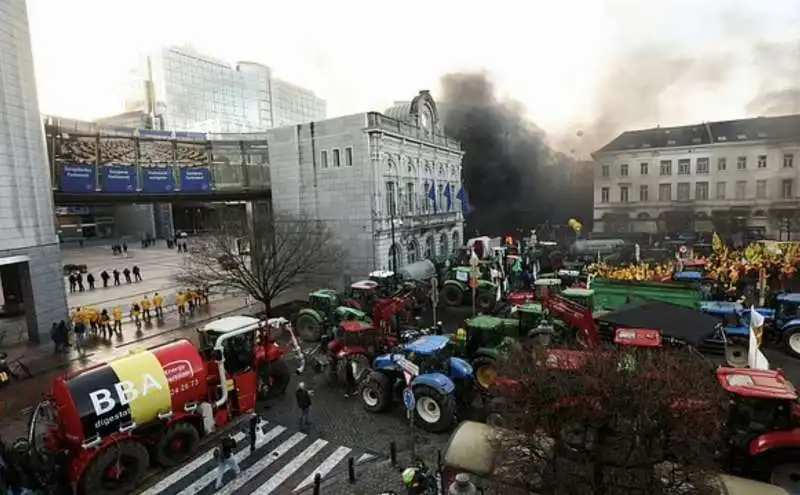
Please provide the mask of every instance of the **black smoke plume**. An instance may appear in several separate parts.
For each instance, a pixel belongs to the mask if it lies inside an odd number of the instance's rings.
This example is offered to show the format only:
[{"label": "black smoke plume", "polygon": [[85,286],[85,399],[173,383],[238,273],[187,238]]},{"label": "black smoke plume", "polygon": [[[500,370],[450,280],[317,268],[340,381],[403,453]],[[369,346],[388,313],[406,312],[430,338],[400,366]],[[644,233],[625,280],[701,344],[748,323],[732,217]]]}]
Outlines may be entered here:
[{"label": "black smoke plume", "polygon": [[552,201],[554,196],[547,186],[551,152],[545,143],[544,132],[523,116],[524,109],[520,103],[513,101],[502,101],[496,95],[494,85],[486,73],[449,73],[441,78],[442,92],[440,107],[446,134],[460,141],[465,152],[462,163],[463,178],[473,210],[467,219],[467,235],[504,235],[532,228],[552,218],[557,206]]}]

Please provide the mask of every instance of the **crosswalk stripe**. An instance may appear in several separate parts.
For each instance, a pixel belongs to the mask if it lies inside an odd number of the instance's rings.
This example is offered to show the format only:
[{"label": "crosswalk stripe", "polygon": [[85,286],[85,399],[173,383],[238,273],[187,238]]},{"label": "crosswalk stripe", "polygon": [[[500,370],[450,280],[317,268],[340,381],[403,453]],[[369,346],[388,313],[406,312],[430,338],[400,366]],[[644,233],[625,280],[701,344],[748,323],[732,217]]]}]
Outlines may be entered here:
[{"label": "crosswalk stripe", "polygon": [[243,486],[250,480],[272,464],[278,459],[293,448],[308,436],[303,433],[296,433],[291,437],[282,443],[274,450],[260,459],[244,471],[228,484],[224,485],[222,489],[216,492],[217,495],[230,495]]},{"label": "crosswalk stripe", "polygon": [[[164,491],[207,463],[211,462],[214,458],[213,449],[211,449],[196,458],[192,461],[186,464],[168,476],[162,479],[157,483],[141,493],[140,495],[157,495]],[[233,438],[237,443],[245,439],[247,435],[241,431],[233,435]]]},{"label": "crosswalk stripe", "polygon": [[[216,464],[200,478],[187,487],[180,491],[181,495],[195,494],[200,492],[213,482],[217,481],[216,480],[217,475]],[[258,438],[256,444],[256,450],[271,442],[287,430],[282,426],[276,426],[263,435]],[[239,464],[250,454],[249,445],[239,451],[233,456]]]},{"label": "crosswalk stripe", "polygon": [[318,474],[323,478],[339,464],[351,451],[349,447],[340,446],[330,455],[308,476],[292,490],[295,492],[301,491],[309,486],[313,483],[315,475]]},{"label": "crosswalk stripe", "polygon": [[268,480],[255,490],[254,495],[269,495],[305,464],[322,450],[328,443],[326,440],[318,439],[315,442],[282,468]]}]

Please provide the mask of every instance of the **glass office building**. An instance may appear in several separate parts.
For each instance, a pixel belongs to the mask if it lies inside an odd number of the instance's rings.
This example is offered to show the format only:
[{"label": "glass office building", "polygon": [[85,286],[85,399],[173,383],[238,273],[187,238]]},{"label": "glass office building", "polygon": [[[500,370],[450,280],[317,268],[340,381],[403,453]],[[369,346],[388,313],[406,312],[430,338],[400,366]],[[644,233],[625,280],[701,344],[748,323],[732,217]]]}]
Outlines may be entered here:
[{"label": "glass office building", "polygon": [[[0,315],[0,335],[7,344],[15,344],[23,340],[48,341],[50,324],[68,318],[67,306],[60,249],[54,226],[52,185],[38,103],[26,6],[25,0],[0,0],[0,125],[0,247]],[[16,319],[24,319],[26,325],[19,327]]]},{"label": "glass office building", "polygon": [[[145,82],[151,72],[159,112],[163,117],[164,129],[218,133],[240,133],[257,132],[277,126],[325,119],[325,102],[309,90],[293,84],[273,78],[271,68],[252,62],[239,62],[234,66],[199,53],[189,47],[166,47],[156,53],[141,61],[140,66],[132,75],[125,104],[126,110],[130,112],[146,109]],[[103,122],[114,124],[113,117]]]}]

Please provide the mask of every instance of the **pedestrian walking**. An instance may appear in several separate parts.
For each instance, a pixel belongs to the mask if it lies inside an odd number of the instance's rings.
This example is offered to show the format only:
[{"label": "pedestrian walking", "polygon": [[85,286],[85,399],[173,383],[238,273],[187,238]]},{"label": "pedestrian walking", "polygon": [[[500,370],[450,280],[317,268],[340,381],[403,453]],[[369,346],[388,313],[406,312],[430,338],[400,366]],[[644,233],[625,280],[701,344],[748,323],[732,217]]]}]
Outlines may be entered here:
[{"label": "pedestrian walking", "polygon": [[113,271],[114,286],[119,286],[120,284],[120,274],[119,270],[115,269]]},{"label": "pedestrian walking", "polygon": [[128,247],[126,242],[124,241],[123,240],[122,246],[122,250],[125,255],[127,255],[128,251]]},{"label": "pedestrian walking", "polygon": [[123,271],[123,274],[128,284],[132,283],[131,275],[131,271],[126,267]]},{"label": "pedestrian walking", "polygon": [[141,306],[143,311],[143,315],[146,321],[150,321],[151,319],[151,302],[147,296],[145,295],[142,300],[141,302]]},{"label": "pedestrian walking", "polygon": [[310,415],[310,408],[312,404],[311,398],[313,394],[313,392],[306,389],[305,382],[300,382],[296,392],[296,399],[297,405],[300,411],[299,426],[301,430],[305,429],[311,426]]},{"label": "pedestrian walking", "polygon": [[77,350],[79,354],[83,354],[85,351],[85,339],[86,325],[83,320],[79,320],[74,326],[76,351]]},{"label": "pedestrian walking", "polygon": [[68,277],[69,285],[69,289],[70,293],[74,293],[76,290],[77,285],[77,281],[74,273],[70,273]]},{"label": "pedestrian walking", "polygon": [[348,398],[356,392],[356,379],[354,369],[354,362],[348,357],[345,361],[345,398]]},{"label": "pedestrian walking", "polygon": [[157,318],[163,318],[163,298],[158,294],[160,293],[155,293],[153,299],[153,304],[155,313]]},{"label": "pedestrian walking", "polygon": [[87,282],[89,286],[89,290],[94,290],[95,286],[95,276],[94,278],[93,274],[89,273],[87,276]]},{"label": "pedestrian walking", "polygon": [[77,272],[76,277],[76,284],[77,282],[79,292],[84,292],[83,275]]},{"label": "pedestrian walking", "polygon": [[102,278],[103,284],[103,288],[107,288],[108,286],[109,281],[110,277],[109,273],[105,270],[103,270],[100,275],[101,280]]},{"label": "pedestrian walking", "polygon": [[141,271],[138,265],[134,265],[132,269],[133,276],[135,281],[138,282],[142,281]]},{"label": "pedestrian walking", "polygon": [[218,461],[217,472],[217,476],[215,486],[215,490],[220,490],[223,483],[224,476],[228,471],[232,471],[236,477],[240,474],[240,468],[234,454],[237,442],[229,435],[222,439],[220,446],[215,449],[214,454]]},{"label": "pedestrian walking", "polygon": [[110,322],[110,316],[106,308],[101,311],[100,318],[100,328],[103,339],[110,339],[112,335],[112,328]]}]

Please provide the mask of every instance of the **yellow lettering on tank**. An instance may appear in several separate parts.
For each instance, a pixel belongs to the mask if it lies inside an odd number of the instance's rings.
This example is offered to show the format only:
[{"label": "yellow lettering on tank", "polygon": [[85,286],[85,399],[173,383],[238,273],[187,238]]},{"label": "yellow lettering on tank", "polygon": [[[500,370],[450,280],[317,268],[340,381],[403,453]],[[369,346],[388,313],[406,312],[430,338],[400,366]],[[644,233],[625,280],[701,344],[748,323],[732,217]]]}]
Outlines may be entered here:
[{"label": "yellow lettering on tank", "polygon": [[152,352],[145,351],[131,354],[123,358],[113,361],[109,364],[116,374],[119,381],[116,386],[120,400],[126,402],[131,412],[131,420],[138,424],[142,424],[156,419],[159,413],[169,411],[171,407],[171,399],[169,385],[161,364]]}]

